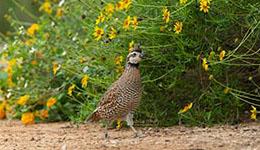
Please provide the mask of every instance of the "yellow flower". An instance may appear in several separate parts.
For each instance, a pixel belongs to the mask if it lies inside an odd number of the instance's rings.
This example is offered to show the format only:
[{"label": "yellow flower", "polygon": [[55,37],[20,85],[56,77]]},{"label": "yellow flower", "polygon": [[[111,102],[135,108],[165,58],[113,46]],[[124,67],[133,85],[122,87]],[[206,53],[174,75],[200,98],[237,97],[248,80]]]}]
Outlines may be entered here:
[{"label": "yellow flower", "polygon": [[44,55],[43,54],[41,51],[37,51],[36,53],[35,51],[35,54],[38,59],[42,59]]},{"label": "yellow flower", "polygon": [[34,113],[35,118],[36,117],[40,117],[40,113],[37,109]]},{"label": "yellow flower", "polygon": [[208,72],[208,66],[207,59],[205,58],[203,58],[202,66],[206,72],[207,70]]},{"label": "yellow flower", "polygon": [[186,4],[187,2],[187,0],[180,0],[180,4]]},{"label": "yellow flower", "polygon": [[84,75],[81,81],[81,83],[83,88],[87,87],[88,82],[89,78],[89,76],[88,75]]},{"label": "yellow flower", "polygon": [[252,81],[253,79],[252,75],[251,77],[250,75],[248,78],[249,81]]},{"label": "yellow flower", "polygon": [[215,77],[211,74],[209,77],[209,80],[213,80],[214,78]]},{"label": "yellow flower", "polygon": [[106,15],[107,14],[111,16],[113,13],[115,8],[113,4],[112,3],[108,3],[105,8]]},{"label": "yellow flower", "polygon": [[8,61],[8,64],[6,70],[8,76],[7,81],[7,83],[9,87],[13,87],[14,85],[13,80],[12,82],[13,74],[13,67],[16,63],[16,59],[10,59],[12,60]]},{"label": "yellow flower", "polygon": [[224,93],[227,94],[231,91],[230,88],[226,87],[224,90]]},{"label": "yellow flower", "polygon": [[61,18],[63,16],[63,12],[64,12],[62,8],[58,8],[56,11],[56,17]]},{"label": "yellow flower", "polygon": [[132,2],[132,0],[122,0],[124,9],[126,9],[127,10]]},{"label": "yellow flower", "polygon": [[33,65],[37,65],[37,61],[36,60],[32,60],[31,63]]},{"label": "yellow flower", "polygon": [[115,30],[112,26],[109,34],[109,39],[111,39],[111,40],[115,38],[117,34],[116,28]]},{"label": "yellow flower", "polygon": [[72,96],[72,93],[76,86],[77,85],[73,84],[68,88],[68,90],[67,94],[70,96]]},{"label": "yellow flower", "polygon": [[123,27],[125,30],[129,30],[129,26],[131,22],[131,17],[129,16],[124,20]]},{"label": "yellow flower", "polygon": [[3,102],[0,106],[0,119],[4,119],[5,117],[6,116],[4,103]]},{"label": "yellow flower", "polygon": [[123,9],[127,10],[132,2],[132,0],[123,0],[119,1],[116,5],[116,10],[123,10]]},{"label": "yellow flower", "polygon": [[135,31],[138,25],[138,18],[135,16],[134,15],[132,22],[132,24]]},{"label": "yellow flower", "polygon": [[34,37],[33,39],[29,39],[25,41],[25,45],[29,46],[33,45],[36,41]]},{"label": "yellow flower", "polygon": [[48,115],[48,110],[44,109],[45,110],[41,110],[40,114],[40,118],[43,119],[48,118],[49,114]]},{"label": "yellow flower", "polygon": [[200,11],[203,11],[204,13],[208,13],[210,6],[209,7],[210,1],[208,0],[200,0]]},{"label": "yellow flower", "polygon": [[51,98],[48,99],[46,105],[49,109],[51,107],[57,102],[56,98],[51,97]]},{"label": "yellow flower", "polygon": [[216,53],[212,50],[209,55],[208,59],[211,60],[214,58],[215,54]]},{"label": "yellow flower", "polygon": [[104,30],[103,29],[98,27],[97,25],[95,28],[95,33],[94,31],[93,36],[95,37],[95,41],[96,39],[97,41],[101,39],[104,33]]},{"label": "yellow flower", "polygon": [[45,1],[41,6],[39,10],[42,11],[46,12],[47,14],[51,14],[52,12],[51,3],[47,1]]},{"label": "yellow flower", "polygon": [[160,26],[160,32],[164,32],[165,30],[165,26]]},{"label": "yellow flower", "polygon": [[52,65],[52,70],[54,75],[56,75],[57,71],[60,69],[60,65],[56,62],[53,62]]},{"label": "yellow flower", "polygon": [[124,8],[124,3],[121,1],[119,1],[116,5],[116,10],[123,10]]},{"label": "yellow flower", "polygon": [[103,23],[105,19],[105,17],[102,12],[101,12],[97,19],[96,20],[96,25],[100,24],[98,23]]},{"label": "yellow flower", "polygon": [[18,104],[22,106],[26,104],[30,97],[30,95],[23,95],[25,96],[21,96],[17,101],[17,105]]},{"label": "yellow flower", "polygon": [[115,61],[116,66],[117,65],[121,65],[121,64],[123,61],[123,56],[116,56]]},{"label": "yellow flower", "polygon": [[43,38],[45,39],[43,40],[48,40],[50,38],[50,34],[48,33],[44,33]]},{"label": "yellow flower", "polygon": [[11,106],[8,104],[5,105],[5,110],[10,113],[13,111]]},{"label": "yellow flower", "polygon": [[121,120],[122,119],[118,119],[117,121],[117,125],[116,128],[119,129],[122,127]]},{"label": "yellow flower", "polygon": [[163,11],[163,20],[166,22],[164,23],[168,23],[170,19],[170,11],[166,8],[164,8]]},{"label": "yellow flower", "polygon": [[35,23],[31,25],[27,30],[27,34],[30,36],[34,36],[34,35],[39,29],[39,25]]},{"label": "yellow flower", "polygon": [[131,52],[134,47],[134,41],[132,41],[130,42],[128,48],[129,46],[128,51]]},{"label": "yellow flower", "polygon": [[250,118],[255,121],[256,120],[258,119],[256,119],[257,115],[257,111],[255,107],[254,106],[250,106],[252,107],[252,110],[250,110],[251,114]]},{"label": "yellow flower", "polygon": [[187,104],[184,108],[179,111],[179,115],[181,113],[184,113],[191,109],[193,105],[193,103],[188,103],[190,104]]},{"label": "yellow flower", "polygon": [[23,113],[21,119],[21,120],[24,125],[33,124],[34,124],[34,114],[31,112],[25,112],[27,113]]},{"label": "yellow flower", "polygon": [[116,68],[116,72],[121,74],[124,70],[124,67],[122,65],[118,65]]},{"label": "yellow flower", "polygon": [[179,21],[177,21],[174,26],[175,33],[178,34],[182,31],[183,23]]},{"label": "yellow flower", "polygon": [[223,49],[220,53],[219,58],[220,61],[222,61],[225,56],[225,52],[226,53]]}]

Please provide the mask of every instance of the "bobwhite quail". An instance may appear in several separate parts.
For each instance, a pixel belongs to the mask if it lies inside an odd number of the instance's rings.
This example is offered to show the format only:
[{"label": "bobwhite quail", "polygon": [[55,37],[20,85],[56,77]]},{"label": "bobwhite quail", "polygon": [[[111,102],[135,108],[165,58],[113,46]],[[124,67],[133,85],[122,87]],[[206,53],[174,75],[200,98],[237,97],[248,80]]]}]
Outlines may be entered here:
[{"label": "bobwhite quail", "polygon": [[109,137],[108,136],[107,128],[111,121],[118,120],[123,120],[127,122],[127,125],[131,127],[137,137],[137,132],[133,126],[133,111],[138,105],[141,98],[142,91],[141,88],[141,80],[139,66],[139,62],[143,59],[143,54],[141,50],[140,45],[135,45],[131,52],[127,56],[125,69],[123,73],[119,79],[111,85],[111,86],[105,93],[101,99],[97,107],[91,115],[87,118],[86,122],[95,122],[100,120],[104,120],[106,124],[105,134],[105,138]]}]

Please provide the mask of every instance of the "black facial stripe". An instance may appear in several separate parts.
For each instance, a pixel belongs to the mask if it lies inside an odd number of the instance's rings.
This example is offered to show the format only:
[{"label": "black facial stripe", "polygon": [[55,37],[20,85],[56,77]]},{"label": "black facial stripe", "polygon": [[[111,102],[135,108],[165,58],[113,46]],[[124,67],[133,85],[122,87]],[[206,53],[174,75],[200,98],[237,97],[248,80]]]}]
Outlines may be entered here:
[{"label": "black facial stripe", "polygon": [[139,67],[139,63],[135,64],[131,63],[127,63],[132,67],[134,67],[138,68]]}]

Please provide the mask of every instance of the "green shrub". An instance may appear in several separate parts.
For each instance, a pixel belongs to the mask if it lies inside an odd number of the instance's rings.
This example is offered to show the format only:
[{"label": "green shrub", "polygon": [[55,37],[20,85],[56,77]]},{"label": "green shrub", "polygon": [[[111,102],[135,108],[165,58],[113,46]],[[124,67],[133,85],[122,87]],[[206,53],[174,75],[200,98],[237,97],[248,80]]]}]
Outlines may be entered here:
[{"label": "green shrub", "polygon": [[[9,64],[1,73],[1,87],[2,95],[6,97],[4,105],[10,109],[5,108],[9,117],[20,118],[26,112],[33,112],[36,121],[45,120],[49,121],[64,120],[83,121],[94,108],[102,95],[111,84],[119,77],[123,70],[125,56],[130,51],[133,43],[140,43],[147,57],[140,66],[142,74],[143,88],[143,95],[140,107],[135,114],[138,125],[154,125],[167,126],[182,123],[193,125],[208,125],[216,123],[235,123],[243,119],[244,111],[250,109],[250,105],[259,106],[259,80],[260,73],[259,40],[260,30],[259,1],[208,0],[194,1],[196,0],[167,1],[130,0],[114,1],[85,0],[60,2],[54,1],[33,1],[42,13],[35,24],[19,22],[13,15],[6,16],[16,31],[12,37],[6,37],[7,47],[1,53],[3,62]],[[24,105],[20,105],[17,101],[22,95],[31,95]],[[54,98],[56,103],[48,108],[46,104],[49,98]],[[48,110],[48,117],[43,117],[38,111]],[[193,104],[191,108],[182,108],[188,104]],[[84,76],[86,85],[82,86]],[[16,5],[23,5],[13,0]]]}]

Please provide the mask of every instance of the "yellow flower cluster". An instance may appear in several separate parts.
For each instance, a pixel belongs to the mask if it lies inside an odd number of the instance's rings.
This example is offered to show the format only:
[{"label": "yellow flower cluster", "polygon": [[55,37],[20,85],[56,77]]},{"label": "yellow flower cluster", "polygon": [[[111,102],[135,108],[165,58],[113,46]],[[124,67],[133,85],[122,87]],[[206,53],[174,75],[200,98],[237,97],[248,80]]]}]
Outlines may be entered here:
[{"label": "yellow flower cluster", "polygon": [[39,11],[43,11],[47,13],[47,14],[51,14],[52,12],[51,3],[48,1],[46,1],[40,6]]},{"label": "yellow flower cluster", "polygon": [[30,98],[30,95],[26,95],[22,96],[18,99],[16,103],[19,105],[21,105],[21,106],[25,105]]},{"label": "yellow flower cluster", "polygon": [[200,11],[203,11],[204,13],[208,13],[210,6],[209,7],[210,3],[211,0],[200,0]]},{"label": "yellow flower cluster", "polygon": [[[101,27],[102,23],[103,23],[108,20],[110,20],[111,17],[115,11],[126,10],[128,10],[131,4],[132,4],[132,0],[121,0],[115,4],[111,3],[107,3],[100,13],[95,22],[96,25],[94,30],[93,35],[96,41],[97,41],[101,40],[105,33],[106,27]],[[130,29],[130,25],[132,25],[133,29],[136,30],[139,24],[137,16],[133,16],[133,18],[132,20],[130,16],[126,16],[128,17],[123,21],[123,29],[126,31]],[[116,29],[114,25],[112,28],[111,26],[107,36],[110,40],[115,39],[117,35],[119,30]],[[118,19],[117,17],[116,21]]]},{"label": "yellow flower cluster", "polygon": [[132,21],[130,16],[126,16],[128,17],[124,20],[123,25],[123,29],[125,29],[125,31],[129,30],[130,28],[131,23],[135,31],[137,28],[138,24],[138,20],[137,16],[134,16]]},{"label": "yellow flower cluster", "polygon": [[[218,59],[216,58],[215,57],[215,52],[212,50],[209,54],[208,59],[207,61],[207,58],[203,58],[203,59],[199,57],[202,55],[198,55],[197,57],[197,61],[198,60],[202,59],[202,66],[206,72],[207,70],[208,72],[209,67],[208,62],[208,60],[211,61]],[[226,55],[226,51],[225,50],[221,50],[221,48],[220,47],[218,48],[222,51],[220,51],[219,56],[219,60],[222,61]]]},{"label": "yellow flower cluster", "polygon": [[[170,12],[165,6],[165,9],[164,7],[162,11],[163,13],[163,20],[166,24],[169,23],[170,19]],[[174,30],[176,34],[178,34],[182,31],[183,25],[183,23],[179,21],[176,21],[174,24],[173,30]],[[160,28],[160,32],[164,32],[166,27],[165,26],[161,26]]]},{"label": "yellow flower cluster", "polygon": [[7,75],[8,75],[7,82],[8,86],[10,87],[14,86],[13,79],[12,81],[13,75],[13,66],[17,65],[16,64],[16,59],[10,59],[12,60],[8,61],[8,65],[6,69]]},{"label": "yellow flower cluster", "polygon": [[35,122],[34,121],[35,117],[33,113],[31,112],[25,112],[27,113],[23,113],[21,119],[22,123],[25,125],[34,124]]},{"label": "yellow flower cluster", "polygon": [[[34,124],[35,122],[35,118],[38,117],[43,120],[49,117],[49,113],[48,108],[52,107],[55,103],[56,105],[57,99],[52,97],[47,100],[46,105],[47,109],[37,110],[34,112],[26,112],[22,114],[21,119],[22,123],[25,125]],[[29,97],[30,96],[27,95],[23,96],[19,99],[17,103],[20,103],[20,105],[24,105],[29,98]]]},{"label": "yellow flower cluster", "polygon": [[38,24],[35,23],[31,25],[27,30],[27,34],[30,36],[34,36],[35,34],[40,28]]},{"label": "yellow flower cluster", "polygon": [[124,67],[122,65],[123,60],[123,56],[116,56],[115,60],[116,68],[116,72],[120,74],[124,71]]}]

